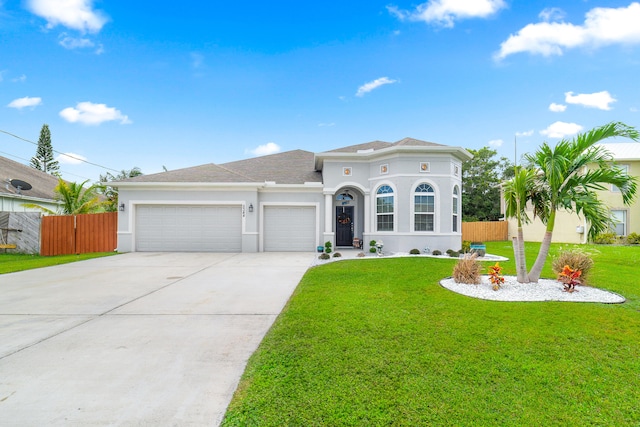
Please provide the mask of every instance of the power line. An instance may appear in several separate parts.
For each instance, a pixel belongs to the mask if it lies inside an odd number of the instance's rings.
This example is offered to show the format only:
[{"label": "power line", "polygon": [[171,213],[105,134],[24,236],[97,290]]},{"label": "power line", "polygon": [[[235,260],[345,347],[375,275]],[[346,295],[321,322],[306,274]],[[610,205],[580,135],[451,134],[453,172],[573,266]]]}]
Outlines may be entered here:
[{"label": "power line", "polygon": [[[58,171],[65,174],[74,176],[91,181],[93,179],[63,170]],[[25,158],[1,151],[0,150],[0,154],[3,154],[7,156],[22,160],[28,162],[31,160]]]},{"label": "power line", "polygon": [[[53,152],[73,159],[84,163],[104,169],[119,173],[121,171],[111,168],[97,164],[75,156],[57,151],[52,149]],[[0,129],[0,133],[3,133],[15,138],[29,143],[37,146],[38,143]]]}]

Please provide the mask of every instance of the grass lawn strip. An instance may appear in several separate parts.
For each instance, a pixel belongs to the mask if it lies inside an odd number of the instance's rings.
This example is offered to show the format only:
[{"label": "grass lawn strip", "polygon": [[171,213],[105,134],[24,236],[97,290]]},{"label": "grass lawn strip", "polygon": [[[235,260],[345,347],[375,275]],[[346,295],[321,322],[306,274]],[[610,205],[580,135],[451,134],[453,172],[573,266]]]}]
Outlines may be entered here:
[{"label": "grass lawn strip", "polygon": [[[637,426],[640,422],[640,388],[636,387],[640,379],[640,305],[635,277],[640,248],[632,247],[593,247],[596,263],[591,276],[591,284],[626,296],[626,304],[570,304],[555,302],[499,302],[474,299],[448,291],[437,283],[450,275],[455,261],[420,258],[381,259],[373,262],[346,261],[313,268],[307,274],[256,353],[252,356],[223,422],[224,426],[241,425],[547,425],[600,425]],[[512,249],[508,242],[488,243],[488,252],[509,257]],[[535,259],[537,244],[527,244],[527,260]],[[512,261],[504,262],[504,274],[513,274],[516,268]],[[542,276],[553,277],[548,266]]]}]

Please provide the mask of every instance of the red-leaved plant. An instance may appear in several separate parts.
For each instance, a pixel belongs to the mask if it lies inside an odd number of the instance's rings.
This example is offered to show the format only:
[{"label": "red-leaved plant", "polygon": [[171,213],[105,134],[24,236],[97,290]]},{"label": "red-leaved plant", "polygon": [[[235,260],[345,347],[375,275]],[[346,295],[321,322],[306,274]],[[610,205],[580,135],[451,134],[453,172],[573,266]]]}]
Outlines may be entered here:
[{"label": "red-leaved plant", "polygon": [[576,291],[575,286],[583,284],[580,278],[582,271],[578,269],[574,270],[569,267],[569,265],[565,265],[562,271],[558,275],[558,280],[563,283],[564,287],[563,291],[568,292],[572,292]]},{"label": "red-leaved plant", "polygon": [[505,281],[504,277],[500,275],[503,268],[504,267],[500,267],[498,262],[493,266],[489,266],[489,279],[492,284],[492,288],[497,291]]}]

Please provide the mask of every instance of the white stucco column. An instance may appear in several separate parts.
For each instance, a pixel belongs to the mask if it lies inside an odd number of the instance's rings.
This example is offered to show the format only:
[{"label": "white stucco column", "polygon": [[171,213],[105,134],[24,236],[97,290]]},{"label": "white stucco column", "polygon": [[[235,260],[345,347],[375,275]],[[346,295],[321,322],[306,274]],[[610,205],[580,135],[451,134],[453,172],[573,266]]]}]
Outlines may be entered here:
[{"label": "white stucco column", "polygon": [[371,199],[369,194],[368,193],[364,195],[364,232],[366,233],[370,233],[371,231],[371,208],[370,201]]},{"label": "white stucco column", "polygon": [[325,194],[325,222],[324,233],[333,233],[332,225],[333,227],[333,198],[331,194]]}]

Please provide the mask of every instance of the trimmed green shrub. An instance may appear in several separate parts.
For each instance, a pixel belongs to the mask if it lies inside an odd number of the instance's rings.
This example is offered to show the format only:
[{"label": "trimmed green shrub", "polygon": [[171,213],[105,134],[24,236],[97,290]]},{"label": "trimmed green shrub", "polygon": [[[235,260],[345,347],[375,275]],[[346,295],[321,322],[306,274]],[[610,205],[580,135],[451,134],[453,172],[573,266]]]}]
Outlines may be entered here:
[{"label": "trimmed green shrub", "polygon": [[411,249],[409,253],[413,255],[421,254],[420,253],[420,251],[421,250],[413,248],[415,249]]},{"label": "trimmed green shrub", "polygon": [[328,253],[325,253],[321,254],[318,258],[322,260],[326,260],[330,259],[330,255]]},{"label": "trimmed green shrub", "polygon": [[460,251],[458,252],[464,253],[468,253],[470,252],[470,248],[471,242],[466,240],[465,239],[462,243],[462,247]]},{"label": "trimmed green shrub", "polygon": [[365,253],[363,252],[359,252],[357,255],[357,257],[365,257]]},{"label": "trimmed green shrub", "polygon": [[328,240],[325,244],[325,252],[326,254],[330,254],[332,251],[332,243],[329,241]]},{"label": "trimmed green shrub", "polygon": [[450,251],[452,252],[448,252],[448,254],[450,257],[457,258],[460,256],[459,252],[455,251]]},{"label": "trimmed green shrub", "polygon": [[640,234],[633,232],[628,235],[626,239],[628,244],[640,244]]},{"label": "trimmed green shrub", "polygon": [[430,253],[435,256],[439,256],[443,254],[442,253],[440,250],[434,250]]},{"label": "trimmed green shrub", "polygon": [[369,252],[372,253],[377,253],[377,248],[375,246],[371,246],[373,247],[370,247]]},{"label": "trimmed green shrub", "polygon": [[593,243],[596,244],[613,244],[617,242],[617,236],[615,233],[609,232],[611,233],[602,233],[598,234],[594,239],[593,237]]},{"label": "trimmed green shrub", "polygon": [[333,257],[336,258],[343,256],[340,254],[342,253],[337,252],[333,254]]},{"label": "trimmed green shrub", "polygon": [[377,241],[376,240],[372,240],[369,242],[369,246],[371,247],[375,247],[377,243]]}]

